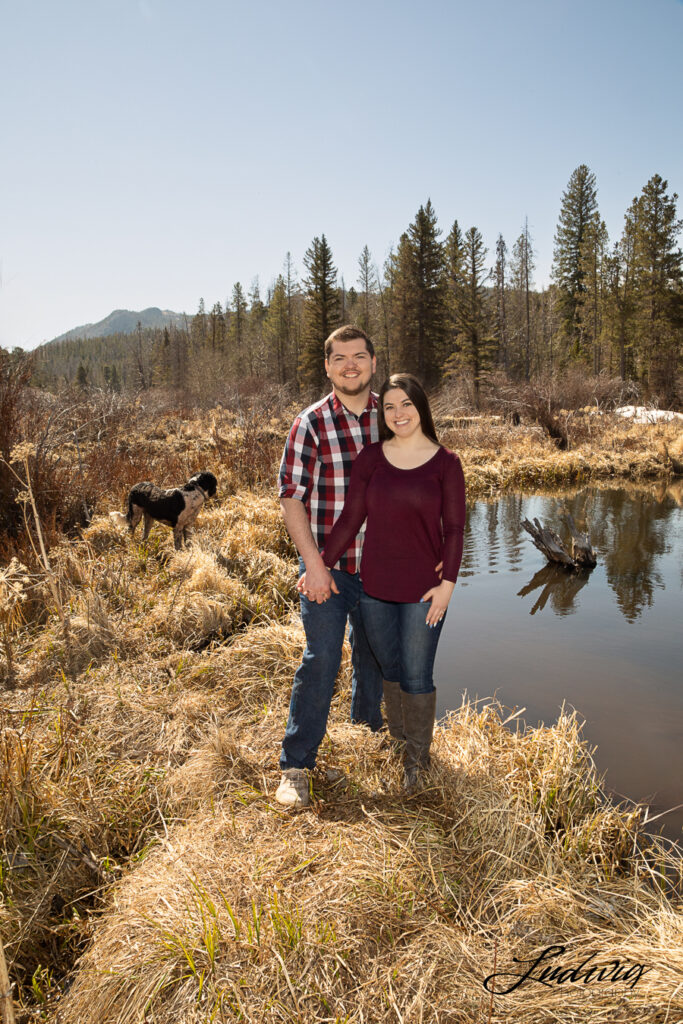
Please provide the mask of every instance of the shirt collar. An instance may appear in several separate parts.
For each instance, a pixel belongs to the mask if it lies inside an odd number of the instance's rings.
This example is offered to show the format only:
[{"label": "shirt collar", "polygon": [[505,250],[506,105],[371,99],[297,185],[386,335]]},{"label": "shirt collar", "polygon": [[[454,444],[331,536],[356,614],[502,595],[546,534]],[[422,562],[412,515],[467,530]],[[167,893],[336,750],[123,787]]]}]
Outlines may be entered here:
[{"label": "shirt collar", "polygon": [[[343,414],[356,416],[353,412],[345,407],[334,391],[328,396],[328,400],[333,413],[336,415]],[[358,417],[358,419],[366,412],[377,409],[378,395],[371,390],[368,396],[368,400],[364,409]]]}]

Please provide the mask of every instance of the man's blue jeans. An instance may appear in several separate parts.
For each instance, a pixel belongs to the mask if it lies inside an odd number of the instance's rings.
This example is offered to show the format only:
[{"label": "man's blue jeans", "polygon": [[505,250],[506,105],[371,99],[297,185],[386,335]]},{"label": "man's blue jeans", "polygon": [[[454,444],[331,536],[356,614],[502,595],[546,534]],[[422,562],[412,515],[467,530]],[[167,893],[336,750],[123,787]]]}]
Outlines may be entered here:
[{"label": "man's blue jeans", "polygon": [[[360,612],[361,585],[359,574],[354,575],[337,570],[331,570],[340,594],[332,594],[327,601],[320,605],[301,594],[300,599],[302,621],[306,637],[306,647],[301,664],[294,677],[288,720],[280,760],[280,768],[313,768],[319,746],[324,737],[348,619],[352,654],[351,721],[368,725],[375,732],[383,725],[381,710],[382,678],[379,666],[368,643]],[[300,559],[300,576],[305,569]]]},{"label": "man's blue jeans", "polygon": [[433,669],[438,642],[445,617],[434,628],[425,624],[430,603],[400,603],[380,600],[363,593],[361,600],[362,617],[368,639],[372,649],[380,664],[383,678],[388,681],[399,682],[402,690],[412,694],[432,692],[435,688],[433,682]]}]

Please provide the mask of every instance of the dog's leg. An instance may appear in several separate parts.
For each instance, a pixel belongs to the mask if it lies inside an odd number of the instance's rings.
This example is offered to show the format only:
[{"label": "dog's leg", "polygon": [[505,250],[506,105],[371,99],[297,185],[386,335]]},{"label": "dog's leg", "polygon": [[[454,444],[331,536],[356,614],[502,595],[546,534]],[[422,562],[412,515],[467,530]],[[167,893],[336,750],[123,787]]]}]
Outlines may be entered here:
[{"label": "dog's leg", "polygon": [[173,529],[174,543],[175,549],[180,550],[183,545],[183,527],[177,524]]},{"label": "dog's leg", "polygon": [[144,514],[144,526],[142,540],[144,543],[147,539],[152,525],[154,521],[152,517],[145,511]]},{"label": "dog's leg", "polygon": [[129,512],[129,532],[132,538],[143,514],[143,510],[139,505],[131,504]]}]

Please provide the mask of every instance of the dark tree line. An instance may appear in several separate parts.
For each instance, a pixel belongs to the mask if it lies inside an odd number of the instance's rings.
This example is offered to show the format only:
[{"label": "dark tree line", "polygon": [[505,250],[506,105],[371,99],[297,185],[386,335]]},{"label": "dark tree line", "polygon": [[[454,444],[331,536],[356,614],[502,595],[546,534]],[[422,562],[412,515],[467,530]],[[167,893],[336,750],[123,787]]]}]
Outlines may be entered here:
[{"label": "dark tree line", "polygon": [[321,394],[326,385],[321,358],[321,341],[342,322],[356,322],[372,336],[378,351],[380,375],[399,369],[414,372],[431,388],[466,373],[477,405],[482,385],[492,371],[501,371],[512,381],[529,381],[535,376],[577,364],[590,373],[604,372],[638,382],[646,394],[668,405],[677,401],[683,349],[683,276],[675,193],[668,194],[668,182],[654,174],[628,208],[621,237],[610,241],[599,211],[595,174],[582,164],[573,173],[562,196],[554,246],[552,284],[541,291],[534,286],[535,251],[527,220],[510,246],[500,234],[490,257],[479,229],[454,223],[444,236],[430,199],[417,213],[380,269],[365,245],[358,259],[357,278],[349,288],[339,276],[326,235],[314,238],[303,259],[303,277],[299,280],[289,253],[280,274],[263,295],[257,280],[247,289],[238,281],[225,300],[207,309],[203,299],[185,327],[137,331],[136,335],[50,345],[38,351],[36,381],[51,384],[61,376],[79,384],[128,389],[160,385],[193,390],[209,382],[271,381],[309,395]]}]

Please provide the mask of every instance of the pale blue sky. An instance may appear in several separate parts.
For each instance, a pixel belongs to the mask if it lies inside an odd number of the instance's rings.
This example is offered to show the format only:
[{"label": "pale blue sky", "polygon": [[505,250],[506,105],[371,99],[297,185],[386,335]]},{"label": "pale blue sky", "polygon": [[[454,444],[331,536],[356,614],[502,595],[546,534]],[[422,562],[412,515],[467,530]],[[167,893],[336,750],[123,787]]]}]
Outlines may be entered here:
[{"label": "pale blue sky", "polygon": [[303,254],[314,236],[325,232],[347,286],[356,282],[358,254],[366,242],[379,264],[429,196],[445,233],[454,219],[481,230],[491,258],[499,231],[511,247],[527,215],[537,254],[537,283],[547,283],[561,195],[574,168],[584,162],[596,173],[599,205],[612,239],[620,233],[626,207],[654,172],[668,179],[670,191],[683,191],[683,145],[681,141],[683,5],[679,0],[495,0],[477,3],[460,0],[348,0],[343,5],[310,0],[240,2],[234,0],[0,0],[0,49],[2,157],[0,164],[0,345],[31,347],[78,324],[101,319],[115,308],[141,309],[151,305],[194,313],[200,297],[224,303],[237,279],[248,289],[257,274],[264,294],[289,250],[301,274]]}]

